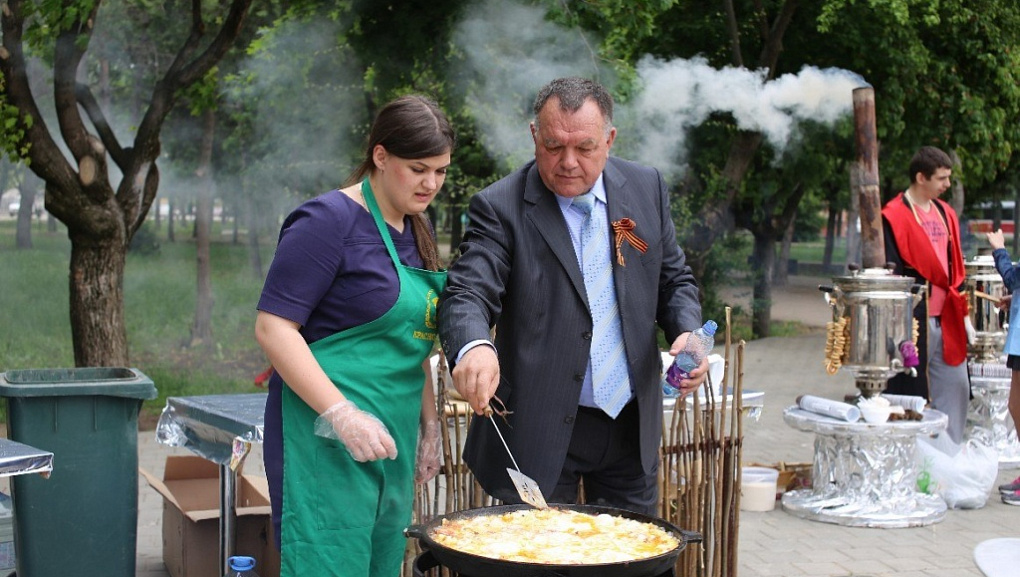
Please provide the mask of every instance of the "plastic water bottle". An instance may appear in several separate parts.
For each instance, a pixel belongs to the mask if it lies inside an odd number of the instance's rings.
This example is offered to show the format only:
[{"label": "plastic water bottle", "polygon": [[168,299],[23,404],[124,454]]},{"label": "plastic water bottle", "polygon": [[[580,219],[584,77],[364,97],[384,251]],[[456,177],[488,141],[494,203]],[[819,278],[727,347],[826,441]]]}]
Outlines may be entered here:
[{"label": "plastic water bottle", "polygon": [[709,320],[700,328],[694,331],[689,337],[684,347],[676,356],[673,362],[667,371],[663,386],[664,392],[669,396],[675,396],[679,393],[681,381],[689,377],[690,372],[698,367],[703,359],[708,356],[714,345],[714,336],[717,329],[716,321]]},{"label": "plastic water bottle", "polygon": [[254,569],[256,564],[255,558],[247,556],[232,556],[228,558],[229,571],[224,577],[259,577]]}]

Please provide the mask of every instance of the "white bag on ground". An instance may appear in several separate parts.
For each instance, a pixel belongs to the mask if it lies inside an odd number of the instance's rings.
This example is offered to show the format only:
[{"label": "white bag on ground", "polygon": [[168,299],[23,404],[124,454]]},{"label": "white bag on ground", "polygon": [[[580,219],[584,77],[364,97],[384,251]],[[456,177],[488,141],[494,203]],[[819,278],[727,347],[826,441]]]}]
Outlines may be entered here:
[{"label": "white bag on ground", "polygon": [[956,444],[945,433],[933,438],[918,436],[917,455],[921,480],[927,475],[927,491],[922,481],[918,487],[925,492],[939,494],[946,502],[948,507],[964,509],[980,508],[985,505],[998,474],[998,453],[980,430],[976,430],[974,434],[962,444]]}]

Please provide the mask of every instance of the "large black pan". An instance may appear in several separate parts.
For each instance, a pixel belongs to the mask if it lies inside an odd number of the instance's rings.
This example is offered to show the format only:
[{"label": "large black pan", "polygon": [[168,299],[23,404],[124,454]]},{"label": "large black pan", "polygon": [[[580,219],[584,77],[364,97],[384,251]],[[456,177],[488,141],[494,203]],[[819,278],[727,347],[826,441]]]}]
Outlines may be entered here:
[{"label": "large black pan", "polygon": [[[464,510],[437,517],[422,525],[413,525],[405,529],[405,535],[419,539],[419,544],[425,549],[429,550],[442,565],[458,573],[478,577],[602,577],[610,575],[614,577],[653,577],[671,570],[687,543],[703,541],[700,533],[680,529],[664,520],[621,509],[590,505],[552,505],[556,508],[595,515],[606,514],[652,524],[665,530],[679,541],[678,546],[671,551],[654,557],[625,562],[575,565],[555,565],[509,561],[483,557],[460,551],[437,543],[431,536],[431,531],[445,520],[455,520],[490,515],[495,515],[532,508],[528,505],[516,504]],[[492,535],[494,541],[499,539],[500,535]]]}]

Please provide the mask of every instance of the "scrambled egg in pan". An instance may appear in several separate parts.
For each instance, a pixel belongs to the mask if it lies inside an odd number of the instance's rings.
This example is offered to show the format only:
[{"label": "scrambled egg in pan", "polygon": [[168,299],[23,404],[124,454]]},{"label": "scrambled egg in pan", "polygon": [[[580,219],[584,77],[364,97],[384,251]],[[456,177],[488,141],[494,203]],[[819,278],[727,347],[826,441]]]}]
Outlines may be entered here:
[{"label": "scrambled egg in pan", "polygon": [[563,565],[604,564],[631,561],[654,557],[674,550],[681,543],[672,534],[653,524],[606,514],[597,515],[558,509],[524,509],[503,514],[483,515],[451,520],[447,518],[429,534],[435,542],[454,550],[484,557],[516,562]]}]

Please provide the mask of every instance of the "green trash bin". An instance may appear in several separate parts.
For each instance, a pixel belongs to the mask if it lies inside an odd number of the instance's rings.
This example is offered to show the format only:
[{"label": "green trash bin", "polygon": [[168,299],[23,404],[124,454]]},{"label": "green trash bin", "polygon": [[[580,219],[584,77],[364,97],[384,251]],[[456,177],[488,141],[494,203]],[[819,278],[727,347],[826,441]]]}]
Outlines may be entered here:
[{"label": "green trash bin", "polygon": [[65,575],[70,567],[76,577],[135,577],[138,505],[138,417],[143,400],[157,397],[153,381],[134,368],[93,368],[16,370],[0,373],[0,395],[8,400],[8,431],[10,439],[54,453],[54,468],[48,480],[34,474],[12,477],[17,575],[27,577]]}]

